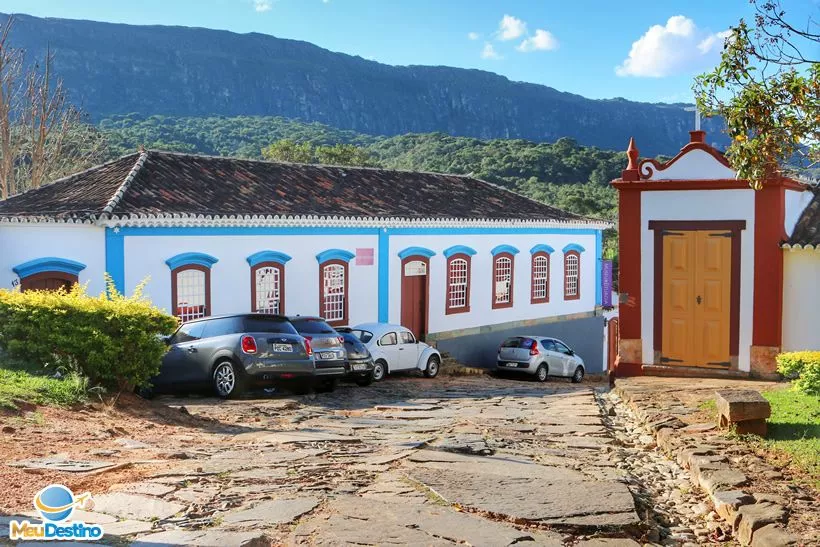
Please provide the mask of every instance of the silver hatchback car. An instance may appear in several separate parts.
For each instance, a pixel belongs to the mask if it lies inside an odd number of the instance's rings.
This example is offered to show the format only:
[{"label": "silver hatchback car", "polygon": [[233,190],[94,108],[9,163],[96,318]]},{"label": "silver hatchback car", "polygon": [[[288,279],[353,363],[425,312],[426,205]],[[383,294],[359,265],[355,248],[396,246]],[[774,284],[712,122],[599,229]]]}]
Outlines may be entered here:
[{"label": "silver hatchback car", "polygon": [[498,351],[496,370],[521,372],[535,375],[538,381],[543,382],[550,376],[570,377],[573,383],[581,382],[585,374],[585,366],[582,358],[578,355],[562,341],[554,338],[539,336],[516,336],[508,338],[499,346]]}]

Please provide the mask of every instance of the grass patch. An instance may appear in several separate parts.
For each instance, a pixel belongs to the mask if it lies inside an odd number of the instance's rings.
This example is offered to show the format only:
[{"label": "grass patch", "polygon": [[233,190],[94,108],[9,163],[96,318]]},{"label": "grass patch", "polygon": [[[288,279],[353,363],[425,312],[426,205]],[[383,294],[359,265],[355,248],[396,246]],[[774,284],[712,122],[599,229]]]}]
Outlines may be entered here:
[{"label": "grass patch", "polygon": [[698,407],[700,410],[708,412],[715,415],[717,414],[716,402],[715,399],[706,399],[699,404]]},{"label": "grass patch", "polygon": [[20,400],[40,405],[69,406],[86,401],[88,394],[88,380],[74,373],[69,374],[59,379],[31,373],[27,371],[6,369],[0,368],[0,408],[15,410],[14,400]]},{"label": "grass patch", "polygon": [[765,392],[762,394],[771,404],[772,414],[768,421],[768,435],[764,442],[767,447],[790,455],[792,465],[807,473],[816,487],[820,487],[820,397],[810,395],[790,389],[779,389]]}]

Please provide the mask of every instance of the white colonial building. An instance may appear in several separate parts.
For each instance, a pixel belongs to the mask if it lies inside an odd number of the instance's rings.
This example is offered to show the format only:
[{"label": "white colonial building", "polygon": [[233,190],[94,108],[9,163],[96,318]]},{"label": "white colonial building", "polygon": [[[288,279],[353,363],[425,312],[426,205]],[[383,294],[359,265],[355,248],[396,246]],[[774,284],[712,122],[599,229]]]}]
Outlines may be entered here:
[{"label": "white colonial building", "polygon": [[510,332],[561,335],[589,359],[589,372],[600,370],[603,325],[600,313],[602,232],[608,224],[567,213],[494,185],[470,177],[376,169],[289,164],[147,151],[130,155],[0,202],[0,287],[30,289],[53,288],[76,282],[87,283],[89,292],[104,291],[104,273],[111,275],[118,290],[127,294],[147,279],[146,294],[155,304],[184,320],[206,315],[255,311],[324,316],[334,325],[376,321],[401,323],[467,362],[486,363],[494,358],[497,343]]}]

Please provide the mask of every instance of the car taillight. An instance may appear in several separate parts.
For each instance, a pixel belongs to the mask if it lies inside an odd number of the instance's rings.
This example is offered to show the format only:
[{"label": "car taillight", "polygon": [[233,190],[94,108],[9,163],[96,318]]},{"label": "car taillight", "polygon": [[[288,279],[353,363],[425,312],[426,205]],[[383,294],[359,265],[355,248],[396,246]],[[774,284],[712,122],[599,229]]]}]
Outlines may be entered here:
[{"label": "car taillight", "polygon": [[257,353],[257,347],[255,338],[247,335],[242,337],[241,342],[241,348],[243,352],[249,354],[253,354]]},{"label": "car taillight", "polygon": [[535,342],[533,342],[533,343],[530,350],[529,355],[534,356],[535,356],[539,355],[539,351],[537,347],[537,343]]},{"label": "car taillight", "polygon": [[310,341],[313,338],[309,337],[305,337],[305,347],[308,358],[309,357],[313,355],[313,352]]}]

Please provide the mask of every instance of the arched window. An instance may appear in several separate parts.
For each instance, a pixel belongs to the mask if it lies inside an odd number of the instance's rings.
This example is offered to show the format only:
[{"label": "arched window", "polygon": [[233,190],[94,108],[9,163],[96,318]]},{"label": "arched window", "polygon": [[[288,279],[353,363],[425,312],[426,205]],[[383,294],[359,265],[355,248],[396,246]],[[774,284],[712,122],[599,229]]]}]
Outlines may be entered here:
[{"label": "arched window", "polygon": [[320,307],[319,314],[332,326],[339,326],[346,325],[349,321],[349,262],[355,255],[351,252],[339,249],[331,249],[316,255],[319,263],[319,301]]},{"label": "arched window", "polygon": [[256,312],[276,314],[284,314],[284,265],[273,262],[263,262],[251,268],[252,282],[252,311]]},{"label": "arched window", "polygon": [[539,251],[532,254],[531,275],[531,304],[545,303],[549,302],[549,254],[543,251]]},{"label": "arched window", "polygon": [[348,312],[348,263],[340,260],[325,261],[321,266],[321,314],[331,326],[347,324]]},{"label": "arched window", "polygon": [[182,253],[167,260],[166,263],[171,270],[171,284],[172,312],[182,323],[211,315],[211,267],[219,260],[214,257],[201,253]]},{"label": "arched window", "polygon": [[285,265],[292,257],[280,252],[267,250],[255,253],[246,258],[250,266],[251,300],[251,309],[254,312],[285,315]]},{"label": "arched window", "polygon": [[20,287],[22,291],[37,290],[56,290],[61,289],[70,290],[73,285],[79,282],[79,272],[86,268],[85,264],[66,259],[54,257],[47,257],[29,261],[11,268],[20,278]]},{"label": "arched window", "polygon": [[447,270],[445,304],[445,315],[470,312],[471,257],[476,254],[475,250],[469,247],[461,245],[456,245],[442,251],[447,261]]},{"label": "arched window", "polygon": [[448,258],[448,267],[447,265],[448,276],[446,314],[468,312],[470,308],[470,256],[462,254],[457,254]]},{"label": "arched window", "polygon": [[573,250],[565,252],[564,259],[564,296],[565,300],[572,300],[579,299],[581,294],[580,279],[580,252]]},{"label": "arched window", "polygon": [[513,303],[513,287],[514,257],[510,253],[502,252],[494,256],[493,261],[493,281],[492,308],[497,309],[501,308],[512,307]]}]

